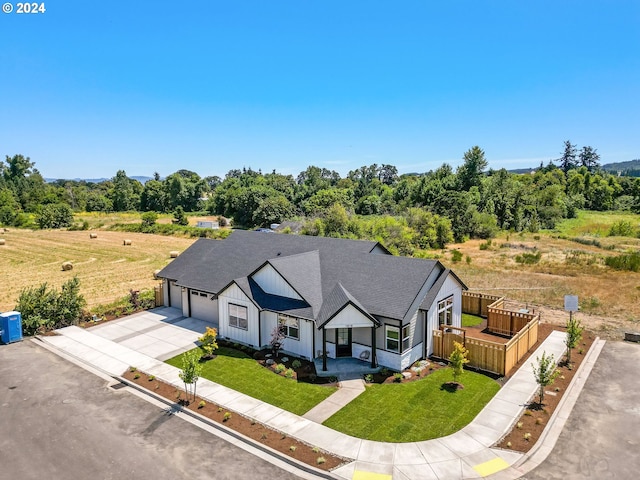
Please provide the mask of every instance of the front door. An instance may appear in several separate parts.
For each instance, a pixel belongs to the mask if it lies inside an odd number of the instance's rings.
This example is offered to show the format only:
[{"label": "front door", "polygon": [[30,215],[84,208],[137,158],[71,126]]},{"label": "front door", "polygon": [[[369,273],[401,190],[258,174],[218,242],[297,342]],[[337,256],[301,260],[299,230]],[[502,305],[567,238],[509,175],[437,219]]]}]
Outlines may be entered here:
[{"label": "front door", "polygon": [[351,328],[337,328],[336,331],[336,343],[337,347],[336,356],[339,357],[351,357],[352,353],[352,333]]}]

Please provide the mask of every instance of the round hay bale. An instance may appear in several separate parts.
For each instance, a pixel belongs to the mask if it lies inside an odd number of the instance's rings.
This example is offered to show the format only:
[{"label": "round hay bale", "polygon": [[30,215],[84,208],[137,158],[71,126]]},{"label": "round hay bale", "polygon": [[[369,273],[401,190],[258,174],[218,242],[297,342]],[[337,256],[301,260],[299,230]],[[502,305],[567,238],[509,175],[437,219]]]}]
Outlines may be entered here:
[{"label": "round hay bale", "polygon": [[159,269],[158,269],[153,272],[153,278],[157,280],[158,279],[158,275],[161,270]]},{"label": "round hay bale", "polygon": [[94,239],[98,238],[98,234],[96,233],[90,233],[89,236],[90,239]]},{"label": "round hay bale", "polygon": [[123,245],[128,246],[132,245],[132,241],[130,239],[126,239],[123,241]]},{"label": "round hay bale", "polygon": [[179,251],[177,251],[173,250],[175,251],[170,251],[169,254],[170,254],[170,258],[177,258],[179,255]]},{"label": "round hay bale", "polygon": [[65,271],[69,271],[73,269],[73,265],[72,262],[68,261],[62,263],[62,270]]},{"label": "round hay bale", "polygon": [[5,239],[0,239],[0,245],[5,245]]}]

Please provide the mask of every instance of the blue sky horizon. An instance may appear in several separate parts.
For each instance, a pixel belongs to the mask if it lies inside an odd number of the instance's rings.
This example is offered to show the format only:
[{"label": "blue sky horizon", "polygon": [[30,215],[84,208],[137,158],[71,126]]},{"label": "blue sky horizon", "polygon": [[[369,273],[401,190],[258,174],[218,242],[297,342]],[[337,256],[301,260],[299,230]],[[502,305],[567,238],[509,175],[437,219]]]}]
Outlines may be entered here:
[{"label": "blue sky horizon", "polygon": [[457,168],[465,151],[477,144],[485,151],[490,168],[528,168],[559,157],[565,140],[598,149],[603,164],[640,158],[640,90],[640,1],[513,2],[509,1],[406,2],[310,0],[211,2],[83,2],[44,1],[45,13],[18,14],[12,0],[12,13],[0,13],[0,156],[20,154],[30,157],[45,178],[109,178],[122,169],[130,176],[167,175],[181,169],[223,177],[230,169],[246,167],[295,175],[311,164],[344,174],[365,164],[394,164],[400,173],[425,172],[447,163]]}]

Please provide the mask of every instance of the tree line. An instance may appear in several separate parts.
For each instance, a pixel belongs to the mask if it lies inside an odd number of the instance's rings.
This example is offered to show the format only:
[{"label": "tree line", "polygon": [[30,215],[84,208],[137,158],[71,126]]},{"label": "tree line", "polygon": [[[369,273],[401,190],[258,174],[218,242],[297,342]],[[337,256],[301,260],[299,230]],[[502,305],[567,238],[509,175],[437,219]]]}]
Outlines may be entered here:
[{"label": "tree line", "polygon": [[461,165],[455,170],[447,163],[426,173],[398,175],[397,167],[389,164],[363,166],[342,177],[335,171],[310,165],[297,176],[261,172],[247,168],[230,170],[223,179],[215,176],[201,177],[195,172],[181,169],[163,179],[157,174],[144,184],[127,176],[121,169],[110,180],[98,183],[64,180],[46,183],[29,158],[19,154],[0,162],[0,223],[6,226],[38,226],[42,228],[68,227],[73,222],[73,213],[82,211],[115,212],[130,211],[166,213],[179,211],[202,212],[232,218],[235,225],[250,228],[296,218],[302,222],[304,233],[359,238],[366,237],[384,239],[400,252],[410,253],[417,248],[441,247],[453,240],[460,241],[470,237],[491,238],[498,230],[531,231],[553,228],[560,219],[574,217],[579,209],[640,211],[640,179],[613,175],[602,170],[597,150],[589,146],[580,148],[566,140],[560,157],[525,175],[490,169],[483,150],[476,145],[464,153]]}]

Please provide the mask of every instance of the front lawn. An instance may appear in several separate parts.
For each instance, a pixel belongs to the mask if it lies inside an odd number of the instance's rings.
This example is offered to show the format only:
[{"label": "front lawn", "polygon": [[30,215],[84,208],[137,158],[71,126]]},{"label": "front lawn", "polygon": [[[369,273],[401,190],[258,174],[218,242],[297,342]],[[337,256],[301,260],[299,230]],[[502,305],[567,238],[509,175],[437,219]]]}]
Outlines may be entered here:
[{"label": "front lawn", "polygon": [[[336,387],[327,387],[300,382],[277,375],[270,370],[260,365],[251,357],[240,351],[224,347],[220,347],[215,353],[217,357],[203,364],[202,377],[298,415],[302,415],[336,391]],[[165,362],[178,368],[182,368],[182,354]]]},{"label": "front lawn", "polygon": [[452,392],[440,388],[443,384],[452,380],[452,373],[448,367],[432,373],[422,380],[404,384],[395,384],[369,385],[366,391],[327,420],[324,425],[336,430],[356,437],[375,441],[394,442],[410,442],[426,440],[452,434],[467,425],[499,390],[499,385],[493,380],[481,374],[467,371],[459,378],[465,389]]}]

